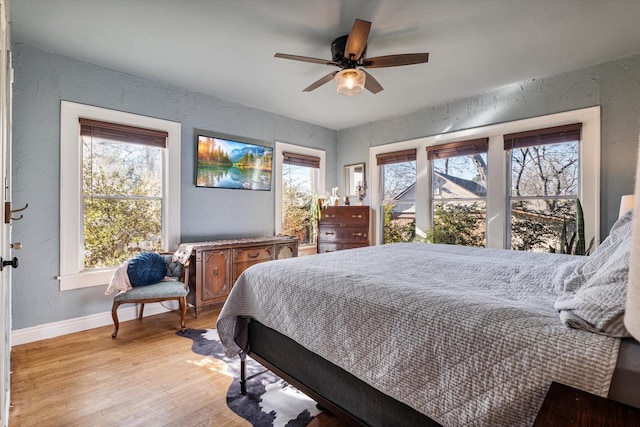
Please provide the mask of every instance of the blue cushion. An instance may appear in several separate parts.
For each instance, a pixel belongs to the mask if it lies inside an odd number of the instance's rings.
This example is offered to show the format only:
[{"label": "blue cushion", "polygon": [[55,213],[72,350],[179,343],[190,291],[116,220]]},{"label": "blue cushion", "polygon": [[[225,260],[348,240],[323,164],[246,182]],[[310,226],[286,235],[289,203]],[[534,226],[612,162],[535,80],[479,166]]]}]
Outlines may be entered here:
[{"label": "blue cushion", "polygon": [[117,295],[114,299],[121,302],[133,301],[149,299],[165,299],[182,297],[187,295],[187,291],[184,284],[178,281],[168,281],[156,283],[152,286],[139,286],[132,289],[123,294]]},{"label": "blue cushion", "polygon": [[159,254],[155,252],[142,252],[131,259],[128,265],[127,272],[132,286],[144,286],[157,283],[163,280],[167,272],[167,266],[163,257]]}]

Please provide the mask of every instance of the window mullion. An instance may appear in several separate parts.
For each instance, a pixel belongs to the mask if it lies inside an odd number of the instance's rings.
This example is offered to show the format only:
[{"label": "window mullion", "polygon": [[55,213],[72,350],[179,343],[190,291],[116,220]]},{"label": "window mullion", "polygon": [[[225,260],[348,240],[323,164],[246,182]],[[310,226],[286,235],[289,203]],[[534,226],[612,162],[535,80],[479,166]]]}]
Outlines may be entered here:
[{"label": "window mullion", "polygon": [[506,180],[508,179],[505,153],[503,149],[503,144],[502,135],[497,135],[493,134],[489,138],[487,157],[488,170],[487,175],[487,192],[485,197],[486,215],[486,247],[491,248],[504,248],[506,240],[505,234],[506,228],[506,211],[507,205],[505,201],[506,195],[507,184]]}]

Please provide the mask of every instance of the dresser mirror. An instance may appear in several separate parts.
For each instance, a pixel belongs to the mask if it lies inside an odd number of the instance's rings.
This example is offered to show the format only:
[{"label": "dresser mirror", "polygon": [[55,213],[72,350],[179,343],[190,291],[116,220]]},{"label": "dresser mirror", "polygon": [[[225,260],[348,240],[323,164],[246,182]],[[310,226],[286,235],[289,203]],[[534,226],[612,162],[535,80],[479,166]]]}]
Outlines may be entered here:
[{"label": "dresser mirror", "polygon": [[344,195],[348,197],[364,197],[364,192],[366,188],[365,175],[365,163],[358,163],[344,166]]}]

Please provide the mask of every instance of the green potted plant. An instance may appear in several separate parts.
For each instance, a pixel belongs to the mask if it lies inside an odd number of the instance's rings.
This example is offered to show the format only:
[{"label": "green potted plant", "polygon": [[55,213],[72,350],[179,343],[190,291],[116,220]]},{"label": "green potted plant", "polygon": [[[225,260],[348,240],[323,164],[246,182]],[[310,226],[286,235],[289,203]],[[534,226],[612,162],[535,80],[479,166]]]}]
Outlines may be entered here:
[{"label": "green potted plant", "polygon": [[551,253],[557,253],[577,255],[589,255],[594,245],[594,238],[590,240],[588,247],[586,245],[586,237],[584,227],[584,215],[582,206],[580,200],[576,199],[576,208],[577,212],[576,221],[576,230],[572,232],[569,237],[567,219],[563,220],[563,226],[561,230],[560,241],[560,248],[559,250],[551,246],[549,248]]}]

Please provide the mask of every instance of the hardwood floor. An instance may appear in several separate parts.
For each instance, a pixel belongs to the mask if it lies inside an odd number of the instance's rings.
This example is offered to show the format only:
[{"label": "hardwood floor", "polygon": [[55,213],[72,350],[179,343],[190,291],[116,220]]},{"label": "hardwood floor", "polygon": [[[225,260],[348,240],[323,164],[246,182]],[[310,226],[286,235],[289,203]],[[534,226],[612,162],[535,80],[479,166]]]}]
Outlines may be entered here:
[{"label": "hardwood floor", "polygon": [[[191,352],[192,341],[175,335],[179,327],[179,315],[175,311],[138,320],[122,322],[116,339],[111,339],[112,325],[13,347],[11,359],[11,404],[9,426],[221,426],[251,426],[247,421],[233,413],[226,405],[226,394],[232,378],[224,374],[224,362]],[[196,320],[191,309],[187,316],[187,328],[214,328],[219,310],[204,310]],[[344,425],[330,414],[322,414],[311,422],[311,427],[339,427]]]}]

